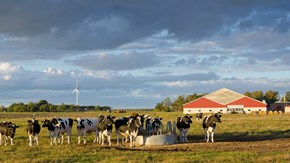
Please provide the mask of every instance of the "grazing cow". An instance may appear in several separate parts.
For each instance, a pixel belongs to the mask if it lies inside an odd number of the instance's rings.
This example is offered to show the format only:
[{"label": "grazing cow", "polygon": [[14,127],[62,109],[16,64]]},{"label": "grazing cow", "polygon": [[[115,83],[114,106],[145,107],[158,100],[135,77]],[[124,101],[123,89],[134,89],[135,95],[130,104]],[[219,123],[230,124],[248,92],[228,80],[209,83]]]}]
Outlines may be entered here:
[{"label": "grazing cow", "polygon": [[162,118],[156,117],[157,118],[147,117],[146,120],[146,130],[148,131],[148,135],[156,134],[157,135],[161,135],[163,132],[163,125],[161,119],[162,121]]},{"label": "grazing cow", "polygon": [[11,122],[7,122],[3,121],[4,122],[0,123],[0,145],[2,145],[2,135],[6,136],[5,137],[5,146],[7,146],[8,140],[9,138],[12,146],[13,144],[13,140],[15,133],[17,127],[18,129],[18,126],[17,126]]},{"label": "grazing cow", "polygon": [[221,114],[220,116],[217,112],[216,114],[208,115],[210,116],[205,116],[203,120],[202,126],[204,130],[205,138],[204,138],[206,142],[209,142],[210,136],[211,138],[211,142],[214,142],[214,131],[216,127],[216,123],[220,123],[222,122],[221,119]]},{"label": "grazing cow", "polygon": [[102,115],[100,115],[100,120],[98,124],[97,125],[97,130],[99,131],[100,137],[100,141],[99,141],[103,146],[104,144],[104,138],[106,135],[108,142],[108,143],[111,147],[111,137],[113,126],[114,122],[115,124],[114,118],[115,120],[115,116],[107,115],[109,116],[105,117]]},{"label": "grazing cow", "polygon": [[177,128],[179,129],[180,133],[180,142],[188,142],[187,135],[188,135],[188,131],[190,127],[190,125],[192,122],[191,118],[193,117],[191,116],[189,116],[188,114],[182,117],[178,117],[177,120]]},{"label": "grazing cow", "polygon": [[196,120],[199,121],[202,119],[203,115],[203,113],[197,113],[196,116]]},{"label": "grazing cow", "polygon": [[76,121],[77,125],[78,137],[78,144],[82,143],[81,142],[81,136],[83,136],[83,143],[86,144],[86,134],[89,133],[93,132],[95,133],[95,137],[94,142],[95,143],[99,141],[98,139],[99,133],[98,135],[97,125],[99,121],[99,119],[97,118],[78,118],[73,121]]},{"label": "grazing cow", "polygon": [[[115,124],[117,137],[117,145],[119,145],[119,135],[120,133],[123,137],[122,138],[122,143],[124,146],[124,138],[129,137],[130,141],[130,147],[131,147],[135,146],[136,140],[137,134],[138,136],[138,131],[142,124],[141,123],[141,117],[137,116],[139,117],[131,117],[130,116],[129,121],[125,122],[127,121],[123,119],[120,119],[116,120]],[[123,123],[126,122],[125,124]]]},{"label": "grazing cow", "polygon": [[38,120],[33,119],[31,120],[26,121],[28,122],[26,130],[27,134],[28,132],[29,140],[29,146],[32,146],[33,139],[33,137],[36,144],[37,146],[38,144],[38,135],[40,132],[41,128],[38,122]]},{"label": "grazing cow", "polygon": [[70,137],[73,123],[73,119],[69,118],[52,118],[54,119],[50,120],[45,119],[45,120],[42,127],[47,127],[50,133],[50,137],[51,141],[50,142],[51,146],[53,144],[57,145],[56,138],[59,138],[59,134],[61,134],[62,138],[61,140],[61,144],[63,144],[64,137],[64,133],[67,133],[67,140],[69,145],[70,143]]}]

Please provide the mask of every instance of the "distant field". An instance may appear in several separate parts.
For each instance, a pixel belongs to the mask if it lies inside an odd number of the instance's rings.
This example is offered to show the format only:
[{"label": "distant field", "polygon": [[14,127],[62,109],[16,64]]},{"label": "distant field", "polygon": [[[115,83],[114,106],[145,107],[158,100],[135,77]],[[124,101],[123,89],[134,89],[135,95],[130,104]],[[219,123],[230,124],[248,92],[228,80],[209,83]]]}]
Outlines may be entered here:
[{"label": "distant field", "polygon": [[[92,143],[93,139],[92,134],[87,137],[87,144],[77,145],[77,133],[75,125],[73,129],[72,144],[67,144],[54,146],[50,146],[48,132],[46,128],[41,130],[39,141],[39,146],[29,147],[27,134],[25,133],[26,121],[32,117],[32,113],[0,113],[0,121],[12,121],[21,127],[17,129],[14,141],[14,146],[0,146],[1,152],[0,162],[5,162],[147,162],[211,162],[209,161],[218,162],[290,162],[290,114],[274,115],[258,115],[228,114],[222,116],[223,123],[217,125],[215,136],[215,143],[207,143],[203,142],[203,131],[201,126],[201,122],[197,122],[193,117],[193,123],[190,129],[189,143],[181,143],[172,145],[158,146],[143,146],[132,148],[125,146],[116,146],[115,132],[113,133],[112,146],[103,146]],[[80,117],[95,117],[101,114],[107,115],[107,112],[72,112],[67,113],[36,113],[38,120],[49,119],[53,117],[69,117],[73,118]],[[182,112],[168,112],[170,113],[148,111],[144,112],[141,111],[140,114],[145,114],[162,117],[164,125],[169,121],[177,120],[177,116],[181,116]],[[126,113],[110,113],[118,117],[131,115],[131,111]]]}]

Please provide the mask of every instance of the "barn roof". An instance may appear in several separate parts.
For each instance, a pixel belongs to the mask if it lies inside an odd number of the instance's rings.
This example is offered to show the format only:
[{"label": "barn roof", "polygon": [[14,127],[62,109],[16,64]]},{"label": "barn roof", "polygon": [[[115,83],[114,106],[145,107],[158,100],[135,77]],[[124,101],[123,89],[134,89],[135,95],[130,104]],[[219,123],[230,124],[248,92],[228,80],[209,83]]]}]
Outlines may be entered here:
[{"label": "barn roof", "polygon": [[226,88],[221,88],[223,89],[220,89],[216,91],[206,95],[204,97],[208,99],[224,105],[225,105],[231,102],[241,98],[245,97],[244,95],[237,93]]}]

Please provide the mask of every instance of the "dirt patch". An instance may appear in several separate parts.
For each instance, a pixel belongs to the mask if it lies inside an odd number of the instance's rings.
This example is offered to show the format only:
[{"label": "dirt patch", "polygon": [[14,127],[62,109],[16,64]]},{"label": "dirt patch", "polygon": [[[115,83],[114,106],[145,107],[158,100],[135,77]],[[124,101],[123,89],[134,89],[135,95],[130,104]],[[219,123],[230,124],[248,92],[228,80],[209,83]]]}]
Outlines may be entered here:
[{"label": "dirt patch", "polygon": [[44,117],[42,118],[47,117],[52,117],[48,114],[43,113],[45,114],[41,113],[41,114],[25,113],[27,114],[23,113],[24,114],[20,113],[1,113],[0,115],[0,119],[7,119],[22,118],[31,118],[36,117],[34,118],[42,117],[40,118]]}]

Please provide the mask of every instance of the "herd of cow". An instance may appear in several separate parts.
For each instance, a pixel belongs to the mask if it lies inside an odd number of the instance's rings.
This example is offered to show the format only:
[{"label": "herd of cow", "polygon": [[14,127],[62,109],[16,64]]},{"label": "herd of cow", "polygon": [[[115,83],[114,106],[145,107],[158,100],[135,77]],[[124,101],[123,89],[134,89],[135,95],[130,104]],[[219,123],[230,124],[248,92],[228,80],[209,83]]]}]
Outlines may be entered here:
[{"label": "herd of cow", "polygon": [[[57,145],[57,143],[64,144],[64,134],[68,135],[67,136],[67,143],[70,144],[71,140],[72,129],[74,121],[76,122],[76,126],[78,134],[78,144],[80,144],[82,138],[85,145],[86,143],[86,134],[94,131],[95,135],[94,143],[98,142],[104,146],[105,137],[107,138],[107,142],[111,147],[111,137],[114,124],[115,126],[117,141],[117,145],[119,145],[119,140],[120,134],[122,137],[122,144],[124,145],[127,140],[130,139],[130,147],[135,146],[136,142],[136,138],[138,134],[146,132],[145,133],[150,135],[157,134],[163,134],[163,129],[162,118],[156,117],[151,117],[147,115],[141,115],[134,113],[130,116],[124,117],[118,119],[114,116],[108,115],[109,116],[100,115],[96,118],[79,118],[75,119],[67,118],[53,118],[50,120],[45,119],[42,123],[42,128],[47,128],[50,136],[50,145]],[[217,114],[211,114],[213,115],[204,116],[203,119],[202,126],[204,130],[205,136],[205,141],[209,142],[211,137],[211,142],[214,142],[214,131],[217,123],[221,123],[221,115]],[[180,142],[188,142],[187,135],[188,135],[188,131],[192,122],[192,116],[186,115],[182,117],[178,117],[176,122],[176,126],[180,132]],[[41,127],[37,119],[33,119],[27,121],[26,131],[29,137],[29,146],[33,146],[33,142],[38,146],[38,136],[40,132]],[[13,146],[13,140],[17,126],[11,122],[7,122],[3,121],[0,125],[0,145],[2,145],[2,134],[5,138],[5,147],[8,143],[9,139]],[[197,120],[202,119],[202,113],[196,115]]]}]

